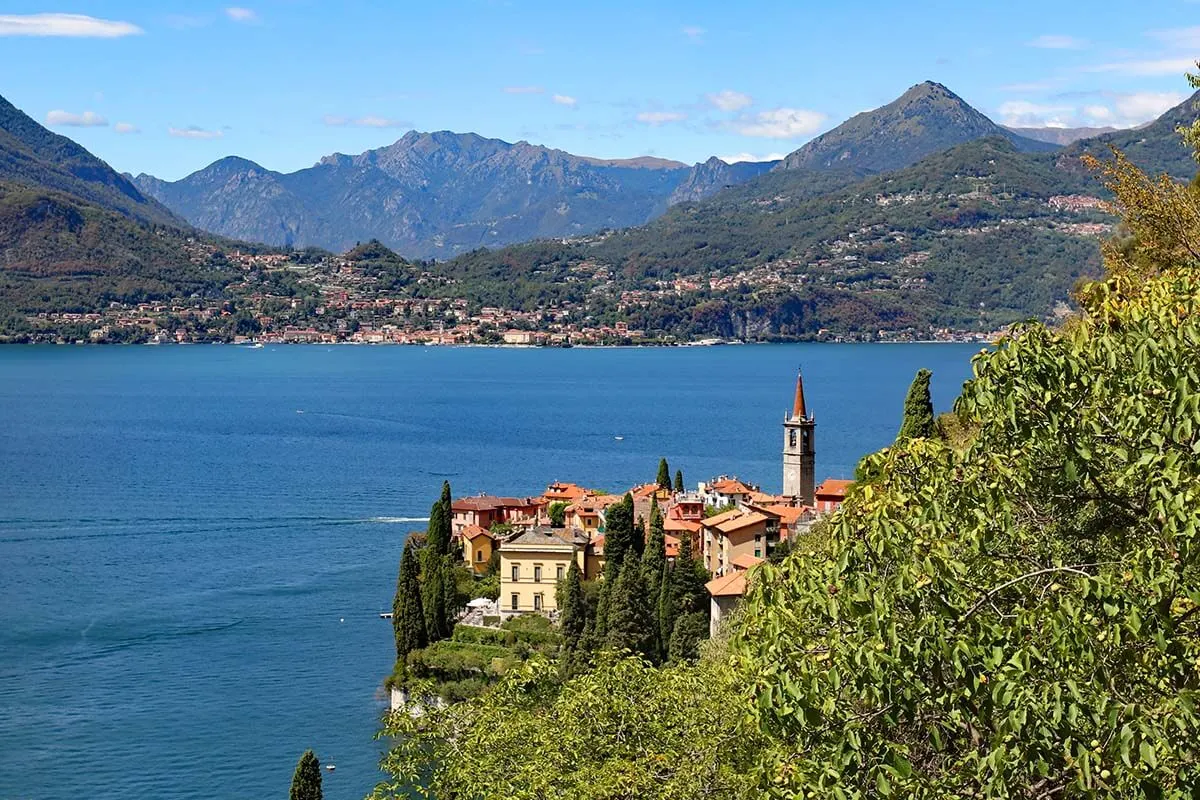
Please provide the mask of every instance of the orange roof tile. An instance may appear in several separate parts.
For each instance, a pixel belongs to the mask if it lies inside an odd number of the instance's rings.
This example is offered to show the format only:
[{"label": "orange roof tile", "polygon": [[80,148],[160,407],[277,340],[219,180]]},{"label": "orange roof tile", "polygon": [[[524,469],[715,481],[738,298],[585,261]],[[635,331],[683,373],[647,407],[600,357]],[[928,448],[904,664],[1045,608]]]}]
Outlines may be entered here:
[{"label": "orange roof tile", "polygon": [[815,490],[815,495],[835,496],[844,498],[848,490],[853,484],[853,480],[838,479],[826,478]]},{"label": "orange roof tile", "polygon": [[664,535],[665,551],[666,557],[671,558],[677,558],[679,554],[680,543],[680,539],[671,535]]},{"label": "orange roof tile", "polygon": [[472,540],[480,536],[485,536],[494,540],[494,536],[489,530],[477,525],[470,525],[463,529],[462,535],[467,539]]},{"label": "orange roof tile", "polygon": [[698,532],[702,527],[701,523],[697,521],[682,520],[670,517],[666,517],[663,522],[664,528],[664,532],[673,531],[681,532],[684,531],[691,533]]},{"label": "orange roof tile", "polygon": [[737,478],[720,480],[712,484],[711,488],[715,491],[722,494],[749,494],[757,491]]},{"label": "orange roof tile", "polygon": [[746,572],[739,570],[714,579],[708,582],[705,587],[711,597],[740,597],[745,595],[746,589]]},{"label": "orange roof tile", "polygon": [[705,519],[702,524],[706,527],[714,527],[718,526],[724,522],[739,516],[743,513],[740,509],[732,509]]},{"label": "orange roof tile", "polygon": [[710,525],[709,527],[715,527],[720,531],[727,534],[763,523],[769,520],[767,516],[758,512],[751,512],[742,514],[735,518],[725,520],[714,526]]},{"label": "orange roof tile", "polygon": [[776,516],[785,524],[793,524],[814,510],[810,506],[795,506],[776,504],[760,506],[760,511]]},{"label": "orange roof tile", "polygon": [[736,568],[742,570],[748,570],[759,564],[764,563],[764,559],[747,554],[741,554],[732,559],[731,564]]}]

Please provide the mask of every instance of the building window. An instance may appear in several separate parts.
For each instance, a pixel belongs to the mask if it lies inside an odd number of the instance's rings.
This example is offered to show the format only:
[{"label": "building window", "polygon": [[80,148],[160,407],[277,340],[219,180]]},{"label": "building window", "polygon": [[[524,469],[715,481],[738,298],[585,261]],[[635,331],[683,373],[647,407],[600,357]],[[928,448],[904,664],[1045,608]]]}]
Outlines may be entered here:
[{"label": "building window", "polygon": [[511,571],[512,577],[512,581],[516,582],[519,581],[519,576],[520,568],[518,564],[514,564]]},{"label": "building window", "polygon": [[511,596],[511,610],[516,611],[519,609],[519,595],[514,592]]},{"label": "building window", "polygon": [[543,606],[542,601],[543,595],[539,593],[534,595],[534,611],[541,611]]},{"label": "building window", "polygon": [[534,582],[541,582],[542,572],[542,566],[534,566]]},{"label": "building window", "polygon": [[754,556],[757,558],[761,558],[762,556],[761,549],[756,548],[754,552]]},{"label": "building window", "polygon": [[476,561],[481,562],[484,560],[483,555],[483,551],[480,549],[476,551]]},{"label": "building window", "polygon": [[561,581],[564,577],[565,572],[565,568],[561,565],[556,567],[556,580]]},{"label": "building window", "polygon": [[789,447],[794,448],[796,447],[796,430],[793,428],[789,430]]}]

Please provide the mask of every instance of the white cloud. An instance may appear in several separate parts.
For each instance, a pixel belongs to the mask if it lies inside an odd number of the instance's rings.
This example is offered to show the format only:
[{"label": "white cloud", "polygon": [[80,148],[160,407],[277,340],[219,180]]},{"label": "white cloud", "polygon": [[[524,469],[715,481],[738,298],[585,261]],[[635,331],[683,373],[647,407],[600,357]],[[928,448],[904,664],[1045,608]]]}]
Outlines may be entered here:
[{"label": "white cloud", "polygon": [[1053,127],[1062,128],[1071,127],[1074,110],[1072,106],[1042,104],[1021,100],[1003,102],[999,108],[1002,124],[1013,127]]},{"label": "white cloud", "polygon": [[1090,105],[1083,108],[1083,114],[1090,120],[1098,122],[1102,122],[1106,124],[1113,119],[1113,114],[1112,110],[1105,106],[1099,105]]},{"label": "white cloud", "polygon": [[1148,32],[1148,36],[1158,40],[1167,46],[1178,50],[1193,51],[1200,51],[1200,26],[1193,27],[1157,30]]},{"label": "white cloud", "polygon": [[1044,49],[1083,49],[1087,43],[1082,40],[1072,36],[1047,34],[1038,37],[1027,43],[1027,46]]},{"label": "white cloud", "polygon": [[561,94],[553,94],[552,101],[557,104],[573,108],[577,106],[577,100],[575,97]]},{"label": "white cloud", "polygon": [[703,41],[703,37],[705,33],[705,29],[701,27],[692,25],[681,27],[681,32],[692,41],[698,43]]},{"label": "white cloud", "polygon": [[1169,109],[1181,103],[1185,99],[1183,95],[1175,92],[1136,92],[1117,95],[1113,102],[1117,114],[1128,124],[1136,125],[1156,118]]},{"label": "white cloud", "polygon": [[764,162],[781,160],[786,157],[785,153],[774,152],[763,155],[758,155],[745,152],[724,156],[718,156],[718,158],[728,164],[733,164],[743,162]]},{"label": "white cloud", "polygon": [[667,123],[685,120],[687,115],[681,112],[663,111],[649,111],[638,113],[636,117],[637,121],[655,126]]},{"label": "white cloud", "polygon": [[168,134],[174,137],[196,139],[214,139],[223,137],[223,132],[219,130],[208,130],[200,128],[196,126],[189,126],[182,128],[168,127]]},{"label": "white cloud", "polygon": [[224,10],[228,18],[236,22],[248,23],[258,21],[258,15],[254,10],[242,7],[228,7]]},{"label": "white cloud", "polygon": [[827,118],[824,113],[803,109],[780,108],[763,111],[734,123],[735,130],[742,135],[756,137],[787,139],[799,137],[814,133],[820,128]]},{"label": "white cloud", "polygon": [[407,127],[410,123],[404,120],[373,115],[367,115],[354,119],[339,115],[326,115],[321,119],[325,125],[338,127],[343,126],[350,126],[376,128],[392,128]]},{"label": "white cloud", "polygon": [[131,123],[125,122],[119,122],[114,125],[113,129],[116,133],[123,134],[140,133],[140,129]]},{"label": "white cloud", "polygon": [[1177,75],[1181,77],[1186,72],[1195,67],[1195,62],[1192,58],[1176,58],[1137,60],[1118,62],[1085,67],[1083,71],[1099,73],[1116,73],[1128,76],[1152,76]]},{"label": "white cloud", "polygon": [[749,95],[739,92],[727,89],[716,93],[711,93],[706,95],[706,100],[713,106],[723,111],[729,112],[738,111],[753,104],[753,100]]},{"label": "white cloud", "polygon": [[54,126],[89,127],[107,126],[108,122],[103,116],[91,111],[86,111],[80,114],[59,110],[52,110],[46,114],[46,124]]},{"label": "white cloud", "polygon": [[353,124],[360,127],[383,128],[390,128],[405,127],[409,124],[402,120],[371,115],[368,115],[354,120]]},{"label": "white cloud", "polygon": [[26,15],[0,15],[0,36],[20,36],[114,38],[144,33],[140,27],[129,22],[105,20],[78,14],[52,13],[41,13]]},{"label": "white cloud", "polygon": [[541,94],[545,91],[543,87],[539,86],[507,86],[509,87],[504,87],[503,92],[509,94],[523,95],[524,94]]}]

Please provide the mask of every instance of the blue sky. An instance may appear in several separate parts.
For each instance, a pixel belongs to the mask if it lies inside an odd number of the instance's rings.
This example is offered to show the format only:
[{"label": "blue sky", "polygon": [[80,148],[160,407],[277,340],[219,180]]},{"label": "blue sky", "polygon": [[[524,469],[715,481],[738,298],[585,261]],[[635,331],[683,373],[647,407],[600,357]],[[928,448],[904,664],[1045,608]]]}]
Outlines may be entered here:
[{"label": "blue sky", "polygon": [[409,129],[470,131],[511,141],[522,139],[590,156],[627,157],[651,154],[694,163],[711,155],[741,159],[786,153],[859,111],[882,105],[922,79],[938,80],[997,121],[1013,124],[1130,125],[1149,120],[1187,95],[1183,72],[1200,54],[1200,0],[1155,0],[1079,3],[1050,0],[955,2],[611,2],[604,4],[510,0],[444,0],[435,3],[296,0],[234,0],[245,5],[119,0],[48,5],[6,0],[0,6],[0,93],[40,122],[78,141],[119,170],[177,179],[225,155],[236,154],[282,172],[304,168],[330,152],[354,153],[389,144]]}]

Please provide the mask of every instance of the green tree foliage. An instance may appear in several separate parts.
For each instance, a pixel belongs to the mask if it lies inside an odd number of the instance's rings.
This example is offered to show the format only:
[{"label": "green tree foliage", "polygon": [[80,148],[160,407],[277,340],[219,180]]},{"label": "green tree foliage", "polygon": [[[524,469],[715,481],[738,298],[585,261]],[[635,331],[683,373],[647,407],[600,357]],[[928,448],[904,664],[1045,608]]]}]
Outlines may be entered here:
[{"label": "green tree foliage", "polygon": [[607,620],[604,646],[618,652],[626,650],[653,659],[656,655],[657,629],[640,563],[628,558],[611,589],[607,611]]},{"label": "green tree foliage", "polygon": [[289,800],[322,800],[322,779],[319,760],[312,750],[307,750],[301,757],[295,769],[290,787]]},{"label": "green tree foliage", "polygon": [[563,641],[560,657],[563,668],[569,672],[576,672],[586,652],[585,636],[588,624],[587,609],[582,583],[582,574],[576,562],[572,560],[566,575],[557,590],[556,604],[560,611],[560,625]]},{"label": "green tree foliage", "polygon": [[549,503],[548,512],[551,526],[555,528],[561,528],[565,527],[565,514],[568,504],[561,501]]},{"label": "green tree foliage", "polygon": [[661,577],[656,607],[656,617],[658,624],[658,641],[662,650],[666,652],[669,658],[669,648],[678,613],[675,603],[675,595],[672,577],[673,570],[668,564],[664,569]]},{"label": "green tree foliage", "polygon": [[668,658],[673,663],[678,663],[695,660],[698,656],[700,643],[708,637],[709,629],[709,614],[705,612],[692,612],[680,616],[674,625],[668,649]]},{"label": "green tree foliage", "polygon": [[708,595],[705,586],[710,577],[702,564],[693,557],[691,536],[681,537],[679,552],[674,567],[671,571],[671,580],[674,606],[678,615],[706,611],[708,607]]},{"label": "green tree foliage", "polygon": [[662,583],[666,568],[665,539],[663,518],[655,499],[651,508],[649,531],[641,561],[642,576],[646,589],[646,596],[650,604],[654,621],[652,627],[657,659],[661,660],[665,658],[669,640],[660,639],[661,622],[658,617]]},{"label": "green tree foliage", "polygon": [[683,475],[681,470],[677,470],[675,474],[674,485],[674,491],[677,493],[685,492]]},{"label": "green tree foliage", "polygon": [[603,657],[594,669],[562,684],[545,679],[554,669],[544,659],[536,657],[512,669],[493,692],[420,715],[393,713],[384,730],[393,746],[381,765],[390,778],[376,789],[372,799],[419,797],[488,800],[579,800],[586,798],[657,800],[747,800],[760,796],[748,775],[750,765],[764,745],[760,736],[735,712],[738,687],[726,665],[715,661],[656,669],[635,658]]},{"label": "green tree foliage", "polygon": [[628,553],[634,550],[635,527],[632,495],[627,493],[621,502],[610,505],[605,512],[604,554],[606,561],[606,579],[616,574]]},{"label": "green tree foliage", "polygon": [[902,424],[897,438],[901,441],[916,438],[933,438],[936,433],[936,419],[930,393],[930,381],[932,373],[926,369],[919,369],[909,389],[905,400]]},{"label": "green tree foliage", "polygon": [[833,520],[829,553],[808,552],[761,569],[746,605],[737,658],[753,694],[752,714],[780,748],[758,771],[780,796],[1015,797],[1186,798],[1200,793],[1200,506],[1200,251],[1188,249],[1200,234],[1197,200],[1181,185],[1146,178],[1117,158],[1109,181],[1136,245],[1130,251],[1108,250],[1109,277],[1081,291],[1082,314],[1060,330],[1029,324],[977,359],[955,411],[974,428],[973,440],[958,449],[936,439],[910,439],[871,458],[875,482],[852,495]]},{"label": "green tree foliage", "polygon": [[400,563],[396,590],[393,605],[393,614],[392,618],[398,663],[403,664],[409,653],[426,645],[428,640],[419,575],[419,570],[412,540],[406,542]]},{"label": "green tree foliage", "polygon": [[440,496],[431,509],[427,538],[428,545],[433,552],[440,556],[449,555],[452,536],[452,525],[453,517],[451,491],[449,483],[444,481]]},{"label": "green tree foliage", "polygon": [[656,481],[657,485],[661,488],[669,491],[671,488],[671,478],[669,466],[666,458],[662,458],[659,463]]}]

